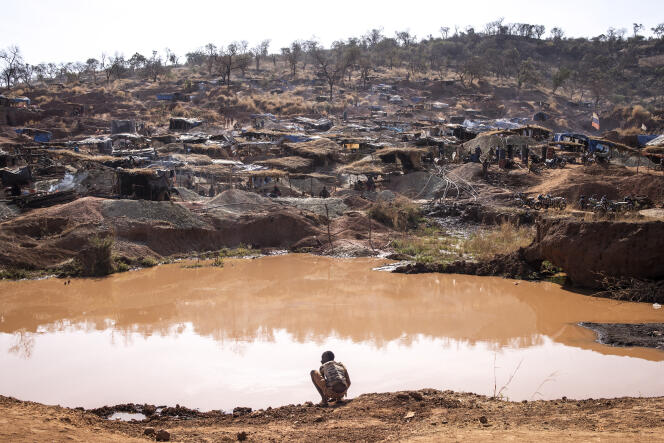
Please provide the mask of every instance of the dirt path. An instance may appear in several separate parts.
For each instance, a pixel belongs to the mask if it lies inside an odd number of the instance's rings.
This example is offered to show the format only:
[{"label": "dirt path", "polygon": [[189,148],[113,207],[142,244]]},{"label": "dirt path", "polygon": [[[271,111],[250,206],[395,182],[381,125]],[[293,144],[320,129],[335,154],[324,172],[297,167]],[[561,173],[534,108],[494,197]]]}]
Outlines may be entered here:
[{"label": "dirt path", "polygon": [[124,422],[104,420],[89,412],[31,403],[0,396],[0,441],[145,441],[152,438],[143,435],[146,428],[165,429],[171,434],[171,441],[237,441],[239,434],[246,433],[247,441],[454,441],[510,440],[515,441],[593,441],[597,440],[664,441],[664,398],[625,398],[576,401],[572,400],[539,401],[515,403],[469,394],[462,394],[449,391],[421,390],[422,391],[363,395],[342,405],[321,408],[310,403],[257,411],[242,415],[224,414],[218,411],[198,414],[188,419],[163,417],[137,422]]}]

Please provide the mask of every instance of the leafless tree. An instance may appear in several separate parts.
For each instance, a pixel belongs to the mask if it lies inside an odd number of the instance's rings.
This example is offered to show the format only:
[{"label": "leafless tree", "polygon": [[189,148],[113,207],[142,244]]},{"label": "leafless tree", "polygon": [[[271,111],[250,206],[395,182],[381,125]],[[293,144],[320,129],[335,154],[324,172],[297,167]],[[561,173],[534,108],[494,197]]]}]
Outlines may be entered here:
[{"label": "leafless tree", "polygon": [[449,34],[450,28],[446,26],[440,28],[441,37],[444,39],[447,39]]},{"label": "leafless tree", "polygon": [[217,46],[212,43],[208,43],[205,47],[205,54],[207,58],[208,71],[208,75],[211,75],[213,67],[217,64],[217,59],[218,55]]},{"label": "leafless tree", "polygon": [[327,51],[319,47],[312,54],[320,73],[325,79],[328,84],[330,100],[333,100],[333,87],[340,81],[347,66],[346,61],[341,51]]},{"label": "leafless tree", "polygon": [[256,66],[256,70],[259,71],[260,69],[260,61],[261,57],[266,57],[268,54],[269,47],[271,40],[267,39],[262,41],[256,46],[251,50],[255,58]]},{"label": "leafless tree", "polygon": [[23,62],[19,47],[13,44],[6,49],[0,51],[0,62],[2,62],[2,76],[8,91],[11,87],[12,81],[14,81],[18,75],[18,72]]},{"label": "leafless tree", "polygon": [[92,74],[94,82],[96,83],[96,77],[97,69],[99,65],[99,62],[94,58],[91,58],[87,59],[86,64],[88,72]]}]

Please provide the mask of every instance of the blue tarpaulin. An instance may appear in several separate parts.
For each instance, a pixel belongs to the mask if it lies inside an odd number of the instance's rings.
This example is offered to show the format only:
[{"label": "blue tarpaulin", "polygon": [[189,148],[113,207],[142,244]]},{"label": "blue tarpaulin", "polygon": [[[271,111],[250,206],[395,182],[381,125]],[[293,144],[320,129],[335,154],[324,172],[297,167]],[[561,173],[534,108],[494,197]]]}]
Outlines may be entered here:
[{"label": "blue tarpaulin", "polygon": [[306,142],[314,139],[312,138],[307,136],[301,135],[294,135],[290,134],[292,135],[284,135],[284,139],[288,141],[289,142],[299,143],[300,142]]},{"label": "blue tarpaulin", "polygon": [[639,147],[643,147],[650,141],[658,137],[658,135],[637,135],[638,143]]}]

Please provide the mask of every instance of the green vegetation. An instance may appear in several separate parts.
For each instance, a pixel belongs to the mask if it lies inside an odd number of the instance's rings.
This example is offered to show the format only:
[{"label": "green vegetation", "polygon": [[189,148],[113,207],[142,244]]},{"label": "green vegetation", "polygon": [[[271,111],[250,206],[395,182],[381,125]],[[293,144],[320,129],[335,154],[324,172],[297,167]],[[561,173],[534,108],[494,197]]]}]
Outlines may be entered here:
[{"label": "green vegetation", "polygon": [[110,274],[114,272],[114,262],[112,254],[112,250],[114,243],[114,237],[110,235],[103,236],[97,235],[90,239],[87,246],[82,249],[77,258],[78,265],[83,276],[102,276]]},{"label": "green vegetation", "polygon": [[532,241],[534,237],[534,228],[530,226],[519,226],[505,222],[496,228],[482,229],[471,235],[468,239],[463,242],[463,248],[464,252],[479,260],[488,260],[492,258],[497,254],[508,254],[515,251],[521,247],[528,246]]},{"label": "green vegetation", "polygon": [[424,263],[448,263],[458,259],[462,256],[462,252],[458,248],[458,239],[451,237],[433,235],[429,236],[418,236],[413,235],[406,236],[393,240],[392,245],[396,253],[407,255],[417,262]]},{"label": "green vegetation", "polygon": [[31,278],[35,272],[27,270],[16,268],[9,268],[7,269],[0,269],[0,279],[18,280],[23,279]]},{"label": "green vegetation", "polygon": [[220,258],[243,257],[248,257],[261,255],[260,251],[251,247],[241,244],[236,248],[223,248],[218,251],[216,255]]},{"label": "green vegetation", "polygon": [[421,227],[409,234],[397,238],[392,241],[392,246],[396,253],[405,255],[418,262],[425,263],[448,263],[460,259],[489,260],[497,254],[508,254],[531,243],[534,236],[534,228],[527,226],[518,226],[506,222],[499,226],[479,230],[466,239],[452,236],[439,227]]},{"label": "green vegetation", "polygon": [[155,259],[152,257],[148,256],[146,257],[142,257],[138,260],[137,264],[141,267],[147,268],[152,267],[153,267],[159,264],[159,262]]}]

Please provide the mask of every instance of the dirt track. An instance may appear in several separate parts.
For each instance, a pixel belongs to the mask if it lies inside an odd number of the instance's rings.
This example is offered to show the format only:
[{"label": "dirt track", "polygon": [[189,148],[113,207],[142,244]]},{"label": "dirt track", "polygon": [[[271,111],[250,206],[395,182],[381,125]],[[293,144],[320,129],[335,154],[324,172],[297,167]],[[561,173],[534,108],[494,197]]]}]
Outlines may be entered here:
[{"label": "dirt track", "polygon": [[422,390],[411,392],[363,395],[340,406],[323,408],[310,404],[283,407],[236,416],[213,411],[189,419],[159,418],[142,422],[122,422],[105,420],[89,412],[20,401],[0,395],[0,441],[145,441],[149,438],[143,435],[145,428],[164,429],[171,433],[171,441],[237,441],[239,433],[246,432],[248,441],[483,441],[491,440],[542,441],[608,440],[664,441],[664,398],[630,398],[587,400],[562,400],[515,403],[469,394],[462,394],[449,391]]}]

